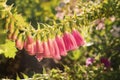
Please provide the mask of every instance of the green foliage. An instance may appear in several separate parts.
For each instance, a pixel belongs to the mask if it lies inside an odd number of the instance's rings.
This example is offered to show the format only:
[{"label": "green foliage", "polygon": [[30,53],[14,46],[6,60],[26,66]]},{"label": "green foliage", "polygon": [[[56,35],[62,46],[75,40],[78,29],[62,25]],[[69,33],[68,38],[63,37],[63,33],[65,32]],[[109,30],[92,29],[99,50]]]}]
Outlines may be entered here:
[{"label": "green foliage", "polygon": [[6,40],[5,44],[0,45],[0,48],[1,54],[4,54],[4,56],[10,58],[14,58],[16,54],[17,48],[16,50],[14,42],[10,41],[11,40]]},{"label": "green foliage", "polygon": [[59,1],[60,0],[33,0],[35,1],[27,0],[23,1],[25,0],[17,1],[19,0],[15,1],[15,6],[17,7],[18,11],[18,12],[22,13],[22,15],[26,17],[28,21],[32,22],[32,24],[35,28],[37,26],[37,22],[48,22],[50,18],[51,19],[55,19],[55,15],[54,17],[55,13],[55,9],[54,8],[58,5]]}]

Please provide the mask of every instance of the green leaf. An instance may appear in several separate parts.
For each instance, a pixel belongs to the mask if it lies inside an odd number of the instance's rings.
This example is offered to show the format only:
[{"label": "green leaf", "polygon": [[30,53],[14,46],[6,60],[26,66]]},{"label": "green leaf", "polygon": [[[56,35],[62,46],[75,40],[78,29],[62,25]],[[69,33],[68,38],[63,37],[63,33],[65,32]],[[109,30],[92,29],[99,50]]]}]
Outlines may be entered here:
[{"label": "green leaf", "polygon": [[0,48],[0,53],[3,53],[5,57],[14,58],[16,54],[17,48],[16,50],[15,43],[9,40],[6,40],[6,43],[1,45]]},{"label": "green leaf", "polygon": [[[0,44],[1,44],[5,43],[6,37],[6,31],[0,28]],[[0,26],[1,28],[1,24]]]},{"label": "green leaf", "polygon": [[24,78],[24,79],[28,79],[29,78],[26,74],[22,73],[21,73]]},{"label": "green leaf", "polygon": [[21,80],[19,76],[18,77],[18,73],[16,79],[17,80]]}]

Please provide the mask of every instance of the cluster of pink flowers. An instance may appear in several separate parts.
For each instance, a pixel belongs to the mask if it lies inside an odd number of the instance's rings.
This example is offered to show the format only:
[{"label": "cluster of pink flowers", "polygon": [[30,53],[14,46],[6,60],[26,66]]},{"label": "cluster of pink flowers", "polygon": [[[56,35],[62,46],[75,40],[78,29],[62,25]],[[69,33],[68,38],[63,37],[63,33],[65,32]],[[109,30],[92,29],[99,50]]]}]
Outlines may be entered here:
[{"label": "cluster of pink flowers", "polygon": [[41,60],[44,58],[52,58],[58,60],[62,59],[61,58],[61,56],[66,56],[68,51],[74,50],[78,48],[78,47],[83,45],[85,44],[85,40],[84,39],[77,30],[73,29],[71,33],[66,31],[67,32],[64,32],[62,36],[57,35],[54,39],[47,39],[47,41],[42,41],[38,39],[35,40],[31,35],[28,35],[24,41],[22,41],[21,37],[16,40],[16,47],[20,50],[24,49],[23,48],[27,51],[29,55],[34,55],[37,59],[38,60],[40,61]]}]

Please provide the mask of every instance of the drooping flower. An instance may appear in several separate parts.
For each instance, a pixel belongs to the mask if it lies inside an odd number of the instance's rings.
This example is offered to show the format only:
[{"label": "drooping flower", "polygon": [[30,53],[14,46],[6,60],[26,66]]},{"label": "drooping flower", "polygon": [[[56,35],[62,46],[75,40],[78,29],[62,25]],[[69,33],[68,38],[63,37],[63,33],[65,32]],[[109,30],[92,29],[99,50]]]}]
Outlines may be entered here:
[{"label": "drooping flower", "polygon": [[52,39],[48,39],[48,45],[50,53],[50,56],[53,57],[55,53],[54,45],[53,44],[53,40]]},{"label": "drooping flower", "polygon": [[30,49],[31,44],[35,43],[34,42],[34,38],[30,35],[27,35],[26,39],[24,43],[24,48],[26,51],[30,51],[31,47]]},{"label": "drooping flower", "polygon": [[72,32],[73,37],[74,35],[75,41],[76,39],[77,46],[81,46],[85,44],[85,40],[83,38],[77,30],[73,29]]},{"label": "drooping flower", "polygon": [[57,35],[55,39],[57,43],[60,53],[61,56],[66,56],[67,54],[67,53],[63,39],[63,38]]},{"label": "drooping flower", "polygon": [[29,55],[35,55],[36,53],[35,41],[34,43],[27,45],[28,49],[29,50],[27,50]]},{"label": "drooping flower", "polygon": [[43,51],[44,57],[49,58],[51,57],[49,48],[47,42],[43,42],[42,46],[43,44]]},{"label": "drooping flower", "polygon": [[32,36],[31,35],[27,35],[27,44],[30,44],[34,42],[34,40]]},{"label": "drooping flower", "polygon": [[107,66],[107,68],[111,66],[109,65],[111,65],[109,60],[107,59],[109,58],[105,58],[103,56],[100,60],[102,64],[103,63],[106,68]]},{"label": "drooping flower", "polygon": [[71,34],[67,32],[66,31],[63,35],[63,38],[65,45],[67,51],[74,50],[78,48],[76,41],[72,34]]},{"label": "drooping flower", "polygon": [[22,39],[22,34],[19,34],[18,38],[15,42],[16,47],[20,50],[24,49],[23,48],[23,45],[24,43]]},{"label": "drooping flower", "polygon": [[56,41],[54,40],[53,42],[55,53],[53,56],[54,59],[59,60],[61,59],[60,52]]},{"label": "drooping flower", "polygon": [[35,46],[36,50],[36,53],[43,53],[43,47],[41,42],[39,41],[41,40],[36,40]]},{"label": "drooping flower", "polygon": [[87,58],[86,61],[86,66],[92,65],[94,61],[94,58]]}]

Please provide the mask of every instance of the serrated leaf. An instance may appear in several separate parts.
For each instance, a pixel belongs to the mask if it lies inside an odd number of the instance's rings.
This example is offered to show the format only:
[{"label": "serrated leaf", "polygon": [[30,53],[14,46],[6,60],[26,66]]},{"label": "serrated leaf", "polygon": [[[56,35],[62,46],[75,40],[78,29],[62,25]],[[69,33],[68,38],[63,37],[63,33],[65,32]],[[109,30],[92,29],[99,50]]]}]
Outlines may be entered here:
[{"label": "serrated leaf", "polygon": [[1,45],[3,47],[1,48],[3,55],[4,53],[5,57],[14,58],[16,54],[17,48],[16,50],[15,43],[9,40],[7,40],[6,43]]}]

